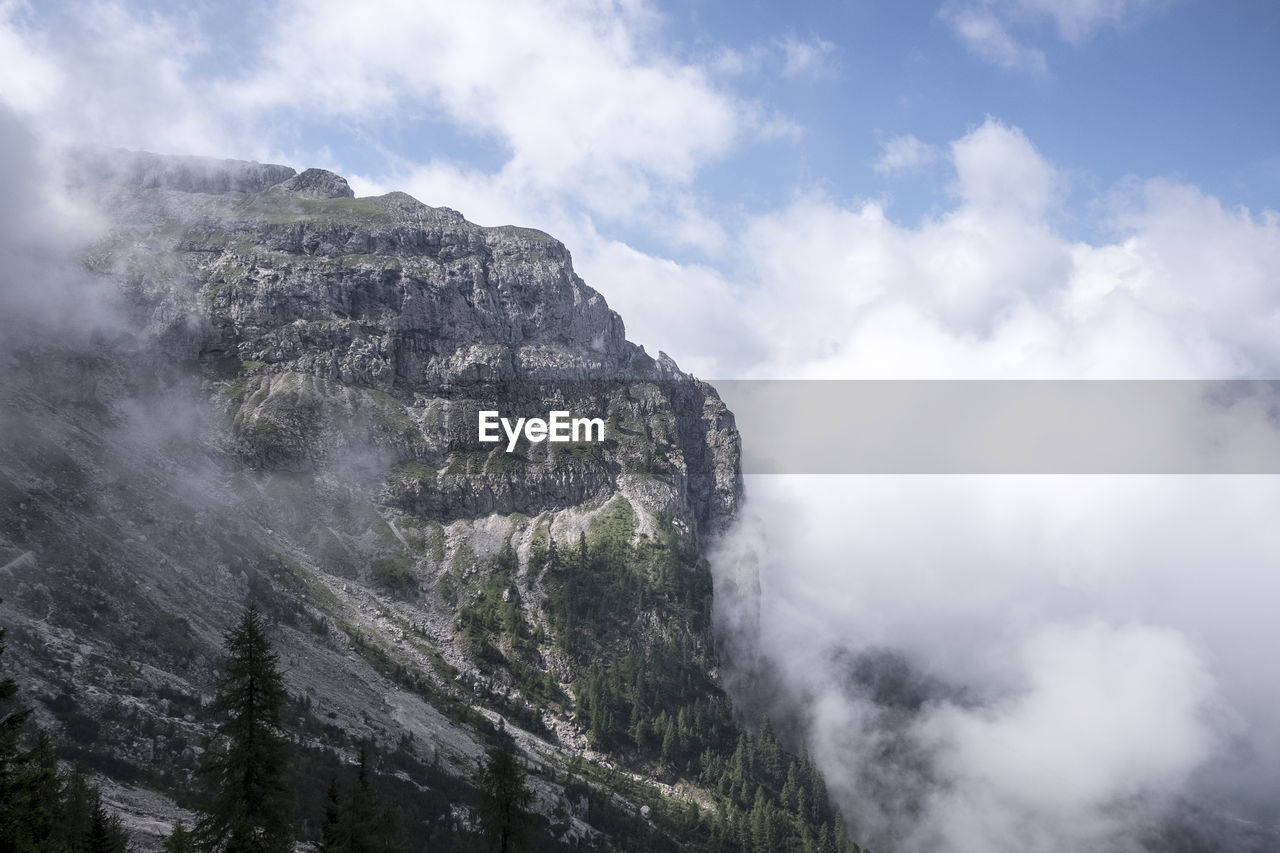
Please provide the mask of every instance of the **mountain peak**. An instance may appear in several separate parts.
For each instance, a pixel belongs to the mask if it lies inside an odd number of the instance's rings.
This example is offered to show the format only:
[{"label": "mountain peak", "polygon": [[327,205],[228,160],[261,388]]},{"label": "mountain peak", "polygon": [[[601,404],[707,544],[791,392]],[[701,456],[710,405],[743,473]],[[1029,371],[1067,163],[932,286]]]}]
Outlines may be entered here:
[{"label": "mountain peak", "polygon": [[310,168],[270,188],[269,193],[287,193],[301,198],[314,199],[355,198],[355,194],[345,178],[330,171],[317,168]]}]

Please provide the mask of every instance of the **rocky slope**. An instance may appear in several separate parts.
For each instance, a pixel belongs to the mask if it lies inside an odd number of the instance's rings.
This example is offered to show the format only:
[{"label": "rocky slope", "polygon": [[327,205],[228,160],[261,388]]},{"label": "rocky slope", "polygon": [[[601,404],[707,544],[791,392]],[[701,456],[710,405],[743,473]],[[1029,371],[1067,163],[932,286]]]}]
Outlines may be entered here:
[{"label": "rocky slope", "polygon": [[[223,631],[249,602],[271,615],[289,689],[299,754],[301,837],[312,837],[321,776],[350,759],[356,742],[371,737],[383,754],[383,785],[406,804],[406,832],[443,844],[466,836],[467,778],[492,738],[511,736],[532,766],[541,841],[636,849],[723,847],[748,832],[734,816],[780,798],[783,783],[716,785],[731,755],[745,743],[716,681],[706,547],[737,510],[741,487],[734,419],[711,388],[627,341],[621,318],[574,273],[566,247],[538,230],[482,227],[401,194],[356,199],[344,179],[326,171],[93,150],[79,154],[68,174],[76,195],[106,216],[109,226],[79,260],[95,281],[111,282],[112,321],[81,335],[12,334],[3,348],[0,473],[0,618],[11,631],[5,663],[67,755],[91,764],[144,849],[197,799],[193,788]],[[608,421],[604,443],[492,445],[475,441],[479,409],[536,417],[558,408]],[[765,839],[825,828],[833,842],[844,831],[824,800],[765,821]]]}]

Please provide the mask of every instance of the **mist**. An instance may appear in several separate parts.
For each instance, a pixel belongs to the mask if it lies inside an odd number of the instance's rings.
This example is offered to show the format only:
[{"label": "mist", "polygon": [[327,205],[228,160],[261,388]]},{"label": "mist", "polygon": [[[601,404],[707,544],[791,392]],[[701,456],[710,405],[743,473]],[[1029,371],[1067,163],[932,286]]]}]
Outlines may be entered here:
[{"label": "mist", "polygon": [[1280,535],[1268,521],[1280,488],[1270,477],[754,477],[747,481],[750,510],[742,533],[759,553],[759,633],[746,636],[741,598],[717,598],[730,649],[755,646],[757,679],[730,678],[730,687],[749,703],[755,690],[773,713],[800,720],[805,744],[819,759],[856,832],[872,849],[997,850],[1135,849],[1134,834],[1151,829],[1185,796],[1268,825],[1276,819],[1280,752],[1274,713],[1280,694],[1265,651],[1280,641],[1273,608],[1280,582],[1266,570],[1280,554]]}]

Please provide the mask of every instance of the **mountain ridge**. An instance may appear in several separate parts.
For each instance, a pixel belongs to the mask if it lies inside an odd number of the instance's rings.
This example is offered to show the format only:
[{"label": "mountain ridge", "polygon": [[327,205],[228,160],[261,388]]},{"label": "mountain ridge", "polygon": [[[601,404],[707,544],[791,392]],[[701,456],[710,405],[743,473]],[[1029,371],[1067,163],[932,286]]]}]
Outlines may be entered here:
[{"label": "mountain ridge", "polygon": [[[91,762],[117,803],[145,802],[128,821],[141,841],[197,803],[191,793],[222,630],[242,605],[253,601],[272,619],[294,709],[302,774],[351,760],[351,743],[368,738],[407,768],[384,782],[419,790],[409,822],[425,839],[467,838],[465,777],[493,737],[512,737],[530,766],[545,844],[587,843],[614,849],[735,849],[755,818],[763,838],[845,836],[825,793],[801,814],[782,805],[782,777],[799,759],[745,760],[758,742],[741,730],[717,681],[707,547],[736,514],[742,493],[736,427],[714,389],[627,341],[621,318],[574,273],[564,244],[530,228],[483,228],[399,193],[360,199],[332,172],[99,150],[67,169],[77,194],[105,216],[110,227],[79,257],[94,280],[112,283],[119,322],[102,330],[7,347],[3,423],[13,439],[0,453],[0,612],[11,629],[8,663],[67,757]],[[608,438],[598,445],[522,445],[514,454],[475,443],[475,413],[482,407],[533,415],[565,408],[608,418]],[[781,748],[769,733],[759,742],[765,756]]]}]

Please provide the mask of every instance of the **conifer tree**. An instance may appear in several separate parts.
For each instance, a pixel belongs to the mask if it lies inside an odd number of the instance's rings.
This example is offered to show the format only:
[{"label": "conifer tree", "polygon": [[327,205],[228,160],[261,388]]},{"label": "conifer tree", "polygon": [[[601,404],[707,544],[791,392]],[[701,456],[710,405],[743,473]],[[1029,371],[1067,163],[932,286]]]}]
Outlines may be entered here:
[{"label": "conifer tree", "polygon": [[164,853],[192,853],[192,838],[183,821],[179,819],[174,826],[169,837],[165,840]]},{"label": "conifer tree", "polygon": [[210,799],[195,831],[198,847],[219,853],[286,853],[293,850],[292,795],[286,781],[288,756],[286,740],[280,724],[285,693],[276,655],[272,650],[261,614],[251,606],[225,637],[227,656],[212,709],[221,719],[216,737],[206,754],[202,771],[211,786]]},{"label": "conifer tree", "polygon": [[325,821],[322,831],[321,849],[322,853],[341,853],[346,849],[348,841],[346,830],[343,820],[342,806],[339,789],[335,777],[331,777],[325,803]]},{"label": "conifer tree", "polygon": [[27,796],[25,804],[26,814],[27,837],[37,850],[49,849],[54,835],[62,798],[62,781],[59,772],[57,755],[46,732],[40,731],[37,735],[36,743],[30,753],[30,759],[27,769]]},{"label": "conifer tree", "polygon": [[398,853],[402,848],[396,838],[394,813],[378,801],[370,787],[369,746],[362,743],[356,780],[346,792],[340,792],[335,779],[331,779],[326,801],[325,822],[322,832],[321,850],[325,853]]},{"label": "conifer tree", "polygon": [[479,814],[484,833],[495,850],[505,853],[522,849],[529,821],[527,809],[532,799],[532,794],[525,784],[525,773],[510,748],[503,746],[489,751],[489,762],[482,772],[480,782],[481,801]]},{"label": "conifer tree", "polygon": [[[0,849],[23,849],[31,844],[26,818],[31,792],[31,780],[28,771],[31,755],[21,749],[20,739],[31,711],[28,707],[14,707],[18,688],[13,678],[5,677],[0,681],[0,707],[4,707],[5,713],[0,719]],[[4,629],[0,629],[0,656],[4,650]]]},{"label": "conifer tree", "polygon": [[80,849],[85,853],[126,853],[128,845],[128,837],[117,816],[108,814],[102,802],[100,792],[95,790],[92,796],[92,806],[88,833]]},{"label": "conifer tree", "polygon": [[351,841],[350,853],[395,853],[399,848],[395,838],[394,818],[392,812],[377,801],[370,788],[369,752],[367,743],[361,745],[358,773],[350,794],[347,807]]}]

